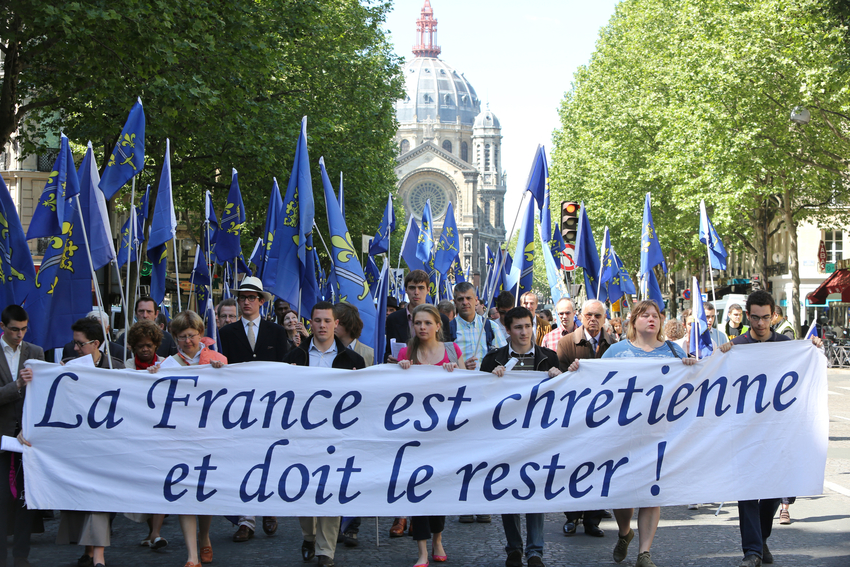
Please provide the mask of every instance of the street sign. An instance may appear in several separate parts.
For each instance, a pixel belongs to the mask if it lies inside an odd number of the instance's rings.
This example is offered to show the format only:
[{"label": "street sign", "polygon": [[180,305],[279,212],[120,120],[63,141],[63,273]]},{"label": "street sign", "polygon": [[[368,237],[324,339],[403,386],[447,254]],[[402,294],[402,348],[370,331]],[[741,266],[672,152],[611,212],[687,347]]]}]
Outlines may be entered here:
[{"label": "street sign", "polygon": [[819,244],[818,255],[818,270],[820,273],[824,273],[826,269],[826,265],[827,255],[825,245],[823,240],[821,239]]},{"label": "street sign", "polygon": [[576,268],[574,257],[575,253],[575,245],[567,243],[563,252],[561,259],[561,268],[565,271],[569,272],[575,270]]}]

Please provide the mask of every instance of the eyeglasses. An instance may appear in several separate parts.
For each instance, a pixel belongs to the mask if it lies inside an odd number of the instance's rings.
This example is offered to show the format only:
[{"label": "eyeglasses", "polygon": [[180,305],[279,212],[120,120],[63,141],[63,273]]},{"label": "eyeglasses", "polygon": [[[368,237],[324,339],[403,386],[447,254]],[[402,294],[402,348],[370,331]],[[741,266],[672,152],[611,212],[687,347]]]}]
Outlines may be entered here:
[{"label": "eyeglasses", "polygon": [[585,313],[584,312],[583,317],[587,319],[591,319],[595,318],[600,320],[604,318],[604,314],[589,313]]},{"label": "eyeglasses", "polygon": [[768,322],[772,319],[773,315],[758,316],[754,315],[749,315],[748,313],[748,318],[749,318],[751,322],[760,322],[758,321]]},{"label": "eyeglasses", "polygon": [[238,297],[239,301],[245,302],[249,302],[250,303],[255,301],[258,300],[258,296],[254,295],[241,295]]},{"label": "eyeglasses", "polygon": [[18,333],[19,332],[25,332],[29,329],[28,328],[27,326],[21,328],[17,327],[11,327],[6,327],[6,329],[10,332]]},{"label": "eyeglasses", "polygon": [[82,349],[85,346],[94,342],[96,341],[94,340],[89,340],[91,341],[84,342],[74,341],[74,345],[78,348]]},{"label": "eyeglasses", "polygon": [[193,340],[200,336],[198,332],[194,334],[190,335],[185,335],[177,336],[176,338],[178,342],[187,342],[191,340]]}]

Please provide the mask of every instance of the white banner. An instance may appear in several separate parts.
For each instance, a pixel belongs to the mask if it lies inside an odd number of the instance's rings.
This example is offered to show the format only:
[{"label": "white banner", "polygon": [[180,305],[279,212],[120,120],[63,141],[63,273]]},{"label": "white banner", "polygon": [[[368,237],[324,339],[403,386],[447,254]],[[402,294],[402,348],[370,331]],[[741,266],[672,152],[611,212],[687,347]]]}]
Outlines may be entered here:
[{"label": "white banner", "polygon": [[[739,346],[687,368],[676,359],[611,359],[582,361],[580,370],[547,380],[543,373],[513,372],[500,379],[490,374],[417,366],[405,372],[393,364],[356,371],[315,369],[270,363],[235,364],[221,369],[197,367],[164,370],[157,374],[32,363],[35,377],[26,394],[23,434],[33,445],[24,451],[27,502],[34,508],[184,514],[309,516],[313,515],[380,516],[545,512],[665,505],[821,494],[828,439],[826,360],[809,342],[793,342]],[[763,475],[766,466],[783,463]]]}]

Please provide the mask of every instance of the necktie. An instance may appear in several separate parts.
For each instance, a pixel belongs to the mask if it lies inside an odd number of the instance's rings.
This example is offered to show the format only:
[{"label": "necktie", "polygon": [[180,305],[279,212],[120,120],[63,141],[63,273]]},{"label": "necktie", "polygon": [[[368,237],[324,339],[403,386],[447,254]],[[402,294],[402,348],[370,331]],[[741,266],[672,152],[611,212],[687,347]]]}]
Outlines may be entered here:
[{"label": "necktie", "polygon": [[256,341],[256,337],[254,329],[254,322],[250,321],[248,324],[248,340],[251,347],[252,351],[254,350]]},{"label": "necktie", "polygon": [[595,357],[597,350],[597,339],[596,337],[592,337],[591,339],[592,349]]}]

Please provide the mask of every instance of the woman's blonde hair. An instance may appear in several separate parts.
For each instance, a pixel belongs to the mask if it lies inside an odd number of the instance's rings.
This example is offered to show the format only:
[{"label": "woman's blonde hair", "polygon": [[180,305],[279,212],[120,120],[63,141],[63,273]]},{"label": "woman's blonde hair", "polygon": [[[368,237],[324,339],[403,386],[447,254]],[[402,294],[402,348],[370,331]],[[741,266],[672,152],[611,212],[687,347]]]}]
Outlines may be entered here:
[{"label": "woman's blonde hair", "polygon": [[198,314],[193,311],[183,311],[173,318],[170,326],[171,334],[176,337],[179,334],[188,329],[195,329],[202,335],[204,334],[205,330],[204,322]]},{"label": "woman's blonde hair", "polygon": [[[414,308],[411,319],[415,321],[417,314],[424,312],[431,316],[434,321],[437,325],[436,340],[442,343],[443,339],[442,320],[438,310],[435,306],[428,304],[423,304]],[[407,355],[412,364],[419,364],[418,359],[418,351],[422,346],[422,342],[414,332],[408,342],[407,349],[408,347]]]},{"label": "woman's blonde hair", "polygon": [[659,324],[656,336],[656,340],[663,342],[665,341],[664,334],[664,324],[665,316],[655,301],[651,300],[642,300],[633,306],[629,318],[629,324],[627,332],[627,338],[631,343],[636,339],[637,333],[635,322],[641,315],[652,309],[656,310],[660,316]]}]

